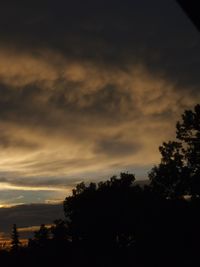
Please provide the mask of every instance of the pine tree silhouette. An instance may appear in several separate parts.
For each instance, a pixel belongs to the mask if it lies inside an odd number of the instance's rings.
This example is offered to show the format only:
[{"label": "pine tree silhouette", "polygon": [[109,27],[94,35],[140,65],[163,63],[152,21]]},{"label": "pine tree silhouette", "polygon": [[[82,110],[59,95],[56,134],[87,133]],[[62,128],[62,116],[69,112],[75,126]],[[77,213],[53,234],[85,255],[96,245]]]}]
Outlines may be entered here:
[{"label": "pine tree silhouette", "polygon": [[19,236],[16,224],[13,224],[12,232],[11,237],[12,240],[11,243],[12,246],[11,247],[12,250],[17,251],[19,249],[20,243]]}]

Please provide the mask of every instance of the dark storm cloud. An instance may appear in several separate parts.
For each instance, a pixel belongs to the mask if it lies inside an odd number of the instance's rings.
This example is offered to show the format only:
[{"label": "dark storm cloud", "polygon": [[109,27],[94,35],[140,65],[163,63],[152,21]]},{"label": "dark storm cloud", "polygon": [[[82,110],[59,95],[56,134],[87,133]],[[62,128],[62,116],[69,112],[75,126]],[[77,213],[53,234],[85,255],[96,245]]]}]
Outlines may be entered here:
[{"label": "dark storm cloud", "polygon": [[36,124],[39,118],[43,119],[43,124],[45,124],[45,119],[48,120],[48,116],[45,117],[46,111],[42,105],[38,105],[38,98],[44,91],[40,88],[35,85],[31,85],[22,87],[17,89],[19,90],[14,90],[8,86],[4,85],[0,85],[0,119],[3,121],[11,121],[17,122],[23,124],[23,123],[32,125]]},{"label": "dark storm cloud", "polygon": [[[113,81],[111,80],[109,85],[109,81],[105,86],[102,83],[102,87],[92,93],[85,94],[79,95],[79,89],[85,86],[81,83],[72,85],[54,93],[49,100],[52,105],[59,109],[64,110],[66,114],[68,113],[72,113],[79,118],[84,115],[92,117],[102,121],[104,117],[104,121],[108,121],[113,124],[114,123],[124,120],[124,116],[126,115],[126,119],[130,119],[130,118],[135,116],[136,110],[130,97],[131,93],[124,90],[126,88],[118,88],[115,80],[115,84],[112,84]],[[78,87],[77,94],[74,92],[75,97],[72,100],[71,97],[72,93],[70,93],[70,89],[76,91]],[[128,114],[127,110],[135,110],[132,114]],[[122,110],[122,105],[124,104],[126,105],[125,110]]]},{"label": "dark storm cloud", "polygon": [[141,147],[138,143],[136,144],[129,142],[124,141],[117,137],[118,138],[113,138],[109,140],[104,140],[98,141],[100,142],[96,144],[96,148],[95,149],[96,153],[101,154],[101,153],[105,154],[109,156],[115,157],[124,156],[128,156],[128,155],[137,153],[138,151]]},{"label": "dark storm cloud", "polygon": [[[137,111],[131,98],[132,93],[124,90],[117,85],[115,80],[113,85],[113,78],[110,82],[101,82],[101,78],[95,73],[97,79],[100,79],[100,84],[94,92],[90,93],[85,92],[81,94],[80,89],[85,87],[85,82],[72,82],[65,80],[60,89],[59,88],[59,81],[55,79],[56,90],[49,90],[40,87],[43,85],[32,84],[19,87],[12,89],[12,81],[10,86],[3,84],[0,85],[0,117],[1,121],[12,122],[31,127],[42,127],[53,130],[59,128],[62,120],[62,130],[64,129],[69,132],[74,128],[80,127],[76,124],[81,124],[85,117],[98,120],[97,122],[108,123],[115,124],[123,120],[125,115],[127,120],[136,116]],[[2,145],[7,143],[9,143],[8,137],[2,136]],[[26,143],[21,140],[21,144],[22,146],[26,146]],[[109,77],[109,71],[106,76],[107,80]],[[131,110],[135,112],[129,113],[128,110]],[[30,143],[30,148],[35,146]],[[88,81],[88,77],[84,77],[85,80]],[[73,135],[79,133],[73,131]],[[16,145],[20,142],[16,140]],[[33,83],[37,83],[37,79]],[[56,118],[58,116],[58,121]]]},{"label": "dark storm cloud", "polygon": [[153,71],[159,72],[182,84],[188,83],[193,85],[198,81],[199,86],[198,66],[200,59],[200,38],[195,28],[174,0],[164,1],[154,0],[150,2],[149,0],[135,1],[128,0],[122,1],[111,0],[107,1],[98,0],[80,1],[31,1],[27,2],[21,0],[18,4],[13,1],[1,2],[0,16],[1,34],[1,43],[19,48],[23,51],[31,51],[32,55],[37,57],[37,48],[42,49],[50,49],[60,53],[67,58],[76,59],[98,61],[108,64],[121,66],[123,68],[125,64],[142,63],[146,65]]},{"label": "dark storm cloud", "polygon": [[0,131],[0,148],[5,149],[13,148],[11,149],[20,148],[26,150],[33,150],[38,148],[38,144],[24,139],[19,137],[14,137],[13,135],[9,135],[11,134],[5,132],[3,128],[2,130],[0,126],[1,133]]}]

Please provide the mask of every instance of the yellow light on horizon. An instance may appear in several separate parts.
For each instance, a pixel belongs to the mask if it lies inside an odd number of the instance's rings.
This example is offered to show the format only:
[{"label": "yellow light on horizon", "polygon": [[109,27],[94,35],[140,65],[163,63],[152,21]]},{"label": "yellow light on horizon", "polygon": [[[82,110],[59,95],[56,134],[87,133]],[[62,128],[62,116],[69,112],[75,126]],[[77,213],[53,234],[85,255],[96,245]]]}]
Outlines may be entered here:
[{"label": "yellow light on horizon", "polygon": [[0,183],[0,190],[13,190],[30,191],[64,191],[69,192],[69,189],[71,192],[71,187],[70,189],[68,188],[64,189],[66,188],[53,187],[43,186],[25,186],[13,185],[9,183]]}]

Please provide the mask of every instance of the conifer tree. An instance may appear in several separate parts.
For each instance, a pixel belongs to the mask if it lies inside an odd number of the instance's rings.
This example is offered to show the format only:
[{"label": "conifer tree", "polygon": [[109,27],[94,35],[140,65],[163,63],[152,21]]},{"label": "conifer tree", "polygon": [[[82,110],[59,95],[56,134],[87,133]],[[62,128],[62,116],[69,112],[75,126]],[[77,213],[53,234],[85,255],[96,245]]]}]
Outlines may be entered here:
[{"label": "conifer tree", "polygon": [[20,243],[19,236],[16,224],[13,224],[12,232],[11,237],[12,241],[11,239],[11,246],[12,250],[13,250],[15,251],[19,249]]}]

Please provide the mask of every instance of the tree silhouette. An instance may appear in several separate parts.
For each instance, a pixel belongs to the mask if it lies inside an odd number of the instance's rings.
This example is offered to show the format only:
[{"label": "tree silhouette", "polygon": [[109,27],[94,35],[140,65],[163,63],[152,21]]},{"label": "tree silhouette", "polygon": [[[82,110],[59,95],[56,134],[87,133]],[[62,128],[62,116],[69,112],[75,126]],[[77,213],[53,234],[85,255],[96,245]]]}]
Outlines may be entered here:
[{"label": "tree silhouette", "polygon": [[[37,266],[39,261],[40,266],[51,266],[60,265],[67,260],[67,265],[71,267],[86,266],[110,266],[125,267],[134,266],[138,267],[155,266],[195,266],[198,259],[198,246],[200,235],[199,227],[200,221],[199,215],[200,199],[195,198],[187,201],[183,198],[178,198],[183,191],[178,186],[181,173],[186,164],[182,150],[181,142],[167,142],[160,149],[163,158],[161,162],[163,169],[158,168],[157,175],[163,175],[161,182],[166,185],[163,190],[165,196],[157,194],[158,187],[148,186],[140,186],[134,182],[135,178],[133,174],[121,173],[119,178],[114,176],[97,184],[91,183],[87,185],[83,183],[75,188],[72,195],[67,197],[64,202],[66,221],[60,219],[55,221],[50,230],[43,224],[29,241],[28,247],[21,247],[17,253],[12,250],[0,254],[1,265],[12,266]],[[172,179],[170,188],[165,176],[165,172]],[[15,225],[14,237],[18,236]],[[170,193],[166,190],[166,186],[170,189]],[[52,238],[48,237],[50,233]]]},{"label": "tree silhouette", "polygon": [[58,219],[54,221],[54,225],[51,227],[51,231],[53,240],[58,241],[56,242],[61,242],[67,239],[68,237],[68,231],[66,223],[62,219]]},{"label": "tree silhouette", "polygon": [[73,192],[73,195],[66,198],[64,202],[64,210],[66,218],[68,222],[69,232],[73,240],[77,241],[84,240],[91,243],[101,245],[105,248],[109,244],[116,244],[118,239],[122,240],[122,235],[126,236],[125,232],[131,230],[123,226],[126,219],[122,216],[124,215],[128,216],[128,211],[127,209],[130,193],[133,190],[132,187],[135,178],[133,174],[125,173],[121,173],[119,178],[113,176],[109,181],[101,182],[96,186],[93,182],[87,186],[82,183],[76,187]]},{"label": "tree silhouette", "polygon": [[200,105],[195,105],[194,111],[190,110],[186,110],[182,116],[182,121],[177,122],[176,129],[176,136],[178,141],[169,141],[168,143],[164,143],[159,148],[161,155],[161,163],[153,168],[149,174],[149,177],[151,181],[151,185],[155,191],[164,196],[164,197],[175,198],[188,194],[194,197],[200,197]]},{"label": "tree silhouette", "polygon": [[35,241],[37,245],[43,246],[46,245],[49,239],[49,229],[44,225],[46,224],[41,224],[40,228],[39,230],[34,232],[34,241]]},{"label": "tree silhouette", "polygon": [[190,171],[190,187],[191,195],[194,197],[199,197],[200,195],[200,105],[196,105],[194,109],[194,111],[190,110],[186,110],[182,116],[182,121],[177,123],[177,138],[181,140],[183,149],[184,158],[187,166]]},{"label": "tree silhouette", "polygon": [[16,224],[13,224],[11,238],[12,239],[11,242],[11,249],[14,251],[18,251],[20,245],[19,236]]}]

